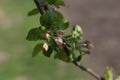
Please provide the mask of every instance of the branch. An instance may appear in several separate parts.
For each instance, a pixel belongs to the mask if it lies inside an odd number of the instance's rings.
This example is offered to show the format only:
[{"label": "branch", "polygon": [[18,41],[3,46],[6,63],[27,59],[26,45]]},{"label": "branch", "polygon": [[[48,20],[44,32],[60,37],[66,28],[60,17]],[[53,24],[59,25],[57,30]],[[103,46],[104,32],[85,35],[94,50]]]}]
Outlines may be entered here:
[{"label": "branch", "polygon": [[[98,80],[104,80],[103,77],[102,77],[90,69],[85,67],[76,61],[73,61],[73,64],[80,69],[84,71],[89,73],[91,75]],[[38,9],[42,16],[43,15],[45,10],[46,11],[49,9],[47,4],[41,3],[40,0],[34,0],[35,3]],[[65,44],[65,48],[64,46],[66,54],[69,55],[70,53],[66,46]]]},{"label": "branch", "polygon": [[75,61],[73,61],[73,64],[77,67],[86,72],[87,72],[95,78],[97,79],[95,80],[103,80],[103,78],[92,70],[88,68],[85,67],[79,63]]},{"label": "branch", "polygon": [[42,16],[44,13],[44,12],[42,8],[43,5],[42,4],[40,1],[41,0],[34,0],[34,1],[36,5],[39,10],[39,11],[41,14]]}]

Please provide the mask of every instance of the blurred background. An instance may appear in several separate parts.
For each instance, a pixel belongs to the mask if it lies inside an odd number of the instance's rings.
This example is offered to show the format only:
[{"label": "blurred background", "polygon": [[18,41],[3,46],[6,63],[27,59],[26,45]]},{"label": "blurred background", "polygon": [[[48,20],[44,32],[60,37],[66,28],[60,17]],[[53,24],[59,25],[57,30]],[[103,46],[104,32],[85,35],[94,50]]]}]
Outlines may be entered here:
[{"label": "blurred background", "polygon": [[[86,73],[82,71],[77,69],[74,65],[65,63],[61,61],[52,59],[52,58],[48,59],[39,54],[37,57],[33,58],[31,56],[34,46],[38,43],[36,42],[30,42],[25,40],[26,37],[29,30],[34,27],[38,27],[39,25],[39,15],[34,16],[32,17],[28,17],[27,15],[28,11],[29,11],[35,7],[36,7],[33,1],[34,0],[0,0],[0,80],[93,80],[93,78]],[[115,75],[116,74],[120,73],[120,4],[120,0],[65,0],[65,1],[69,6],[69,8],[63,8],[63,6],[60,10],[64,15],[64,16],[70,20],[71,24],[70,26],[74,25],[75,24],[79,24],[83,28],[84,34],[84,40],[89,39],[87,40],[92,40],[94,43],[95,47],[92,54],[88,56],[86,56],[82,63],[84,65],[91,68],[97,72],[98,73],[102,75],[103,72],[106,66],[107,66],[111,67],[114,71]]]}]

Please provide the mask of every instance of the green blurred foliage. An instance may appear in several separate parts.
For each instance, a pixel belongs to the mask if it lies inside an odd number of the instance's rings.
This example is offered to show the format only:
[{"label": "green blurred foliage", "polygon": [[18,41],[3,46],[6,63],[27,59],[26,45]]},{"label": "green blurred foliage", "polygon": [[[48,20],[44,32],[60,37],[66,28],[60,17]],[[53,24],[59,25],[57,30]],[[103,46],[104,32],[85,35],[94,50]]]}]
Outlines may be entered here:
[{"label": "green blurred foliage", "polygon": [[111,68],[107,67],[105,71],[104,72],[104,80],[113,80],[113,72]]}]

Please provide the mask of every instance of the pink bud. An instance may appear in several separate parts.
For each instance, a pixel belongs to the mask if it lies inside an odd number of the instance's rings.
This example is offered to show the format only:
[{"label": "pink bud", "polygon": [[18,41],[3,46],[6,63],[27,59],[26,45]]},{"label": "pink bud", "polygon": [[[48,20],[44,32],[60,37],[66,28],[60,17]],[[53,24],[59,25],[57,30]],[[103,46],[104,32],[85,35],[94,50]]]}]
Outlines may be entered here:
[{"label": "pink bud", "polygon": [[51,36],[47,33],[45,35],[46,40],[47,39]]},{"label": "pink bud", "polygon": [[63,36],[64,32],[63,30],[59,30],[58,32],[61,36],[62,34]]},{"label": "pink bud", "polygon": [[63,45],[58,45],[59,49],[63,49],[64,48]]},{"label": "pink bud", "polygon": [[63,43],[63,41],[61,37],[57,37],[55,40],[57,44],[58,45],[64,44]]},{"label": "pink bud", "polygon": [[44,43],[43,45],[43,49],[46,51],[48,51],[48,47],[49,48],[47,44],[48,43]]},{"label": "pink bud", "polygon": [[88,47],[88,49],[90,49],[94,48],[94,45],[93,44],[89,44]]},{"label": "pink bud", "polygon": [[94,48],[93,42],[89,40],[86,41],[86,42],[88,49],[90,49]]},{"label": "pink bud", "polygon": [[89,49],[85,52],[88,54],[91,54],[92,53],[91,49]]}]

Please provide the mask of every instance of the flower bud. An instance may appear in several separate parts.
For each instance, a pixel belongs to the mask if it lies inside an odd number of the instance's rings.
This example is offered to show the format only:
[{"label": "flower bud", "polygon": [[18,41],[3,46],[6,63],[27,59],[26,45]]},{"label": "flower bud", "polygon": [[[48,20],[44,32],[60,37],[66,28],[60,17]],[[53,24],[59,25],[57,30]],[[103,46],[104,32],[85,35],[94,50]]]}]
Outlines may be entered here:
[{"label": "flower bud", "polygon": [[46,40],[47,39],[51,36],[47,33],[45,35]]},{"label": "flower bud", "polygon": [[87,48],[90,49],[94,48],[93,42],[89,40],[88,39],[85,43],[87,44]]},{"label": "flower bud", "polygon": [[59,50],[60,49],[63,49],[64,48],[63,45],[58,45]]},{"label": "flower bud", "polygon": [[48,43],[44,43],[43,45],[43,49],[46,51],[48,51],[48,47],[49,48],[47,44]]},{"label": "flower bud", "polygon": [[55,40],[57,44],[58,45],[64,44],[63,43],[63,41],[61,37],[57,37]]},{"label": "flower bud", "polygon": [[58,32],[61,36],[62,34],[63,36],[64,32],[63,30],[59,30]]},{"label": "flower bud", "polygon": [[90,54],[92,53],[91,49],[87,49],[89,50],[85,51],[85,53]]}]

